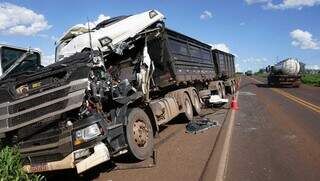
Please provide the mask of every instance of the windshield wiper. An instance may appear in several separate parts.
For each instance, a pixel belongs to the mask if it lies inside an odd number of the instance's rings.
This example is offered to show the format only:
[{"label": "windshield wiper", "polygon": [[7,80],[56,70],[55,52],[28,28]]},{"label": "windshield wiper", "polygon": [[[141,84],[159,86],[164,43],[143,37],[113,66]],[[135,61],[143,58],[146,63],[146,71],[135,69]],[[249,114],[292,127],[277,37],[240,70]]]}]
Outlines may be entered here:
[{"label": "windshield wiper", "polygon": [[16,60],[14,64],[9,67],[0,77],[0,80],[5,79],[3,78],[7,77],[7,75],[11,72],[25,60],[25,58],[34,53],[32,52],[34,51],[30,51],[30,50],[24,53]]}]

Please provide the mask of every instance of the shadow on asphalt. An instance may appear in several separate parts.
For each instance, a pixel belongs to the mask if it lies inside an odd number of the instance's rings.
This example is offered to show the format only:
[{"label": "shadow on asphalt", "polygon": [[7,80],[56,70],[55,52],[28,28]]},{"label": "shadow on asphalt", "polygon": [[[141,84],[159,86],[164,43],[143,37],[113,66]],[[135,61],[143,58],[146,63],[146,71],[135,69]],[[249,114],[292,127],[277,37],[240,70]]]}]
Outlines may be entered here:
[{"label": "shadow on asphalt", "polygon": [[[45,177],[47,181],[63,180],[74,181],[84,181],[93,180],[99,177],[99,175],[103,173],[112,171],[117,165],[116,166],[117,163],[121,164],[125,164],[140,163],[140,162],[134,159],[127,154],[125,154],[114,158],[110,161],[101,164],[97,166],[92,168],[80,175],[77,174],[75,169],[71,170],[65,170],[49,172],[44,174],[40,174]],[[163,125],[159,126],[159,131],[160,133],[171,125],[183,124],[187,124],[189,122],[183,115],[179,115],[165,125]]]},{"label": "shadow on asphalt", "polygon": [[266,84],[256,83],[255,85],[260,88],[277,88],[286,89],[297,88],[290,85],[270,85]]}]

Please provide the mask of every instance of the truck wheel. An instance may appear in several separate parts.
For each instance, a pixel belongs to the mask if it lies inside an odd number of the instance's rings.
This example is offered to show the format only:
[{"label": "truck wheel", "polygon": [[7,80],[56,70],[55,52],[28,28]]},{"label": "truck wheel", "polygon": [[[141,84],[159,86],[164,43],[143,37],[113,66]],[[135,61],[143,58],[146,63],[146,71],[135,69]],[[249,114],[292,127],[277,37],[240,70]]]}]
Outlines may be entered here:
[{"label": "truck wheel", "polygon": [[184,93],[183,96],[184,112],[185,117],[190,121],[194,120],[193,119],[193,109],[192,104],[187,93]]},{"label": "truck wheel", "polygon": [[199,115],[201,111],[201,105],[199,97],[195,90],[192,90],[192,97],[194,98],[194,102],[193,106],[195,111],[193,112],[198,115]]},{"label": "truck wheel", "polygon": [[219,85],[218,84],[218,88],[217,92],[220,98],[222,98],[223,95],[221,86]]},{"label": "truck wheel", "polygon": [[231,95],[234,95],[236,91],[235,89],[235,85],[236,84],[232,83],[231,88]]},{"label": "truck wheel", "polygon": [[153,131],[150,120],[148,116],[142,109],[138,108],[134,108],[128,111],[127,117],[128,123],[126,127],[126,136],[128,145],[129,149],[128,147],[129,154],[138,160],[144,160],[146,159],[152,154],[154,142],[153,137]]}]

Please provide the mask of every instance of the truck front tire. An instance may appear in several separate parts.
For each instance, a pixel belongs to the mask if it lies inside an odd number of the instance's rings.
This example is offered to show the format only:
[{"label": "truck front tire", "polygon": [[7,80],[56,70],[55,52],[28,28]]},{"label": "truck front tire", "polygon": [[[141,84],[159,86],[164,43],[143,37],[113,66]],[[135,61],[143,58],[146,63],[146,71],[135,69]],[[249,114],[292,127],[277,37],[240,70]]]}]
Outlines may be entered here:
[{"label": "truck front tire", "polygon": [[128,145],[128,150],[130,155],[134,158],[138,160],[144,160],[151,156],[151,155],[153,151],[154,142],[153,137],[153,131],[150,120],[147,114],[140,108],[134,108],[128,110],[127,119],[128,122],[126,128],[126,137]]}]

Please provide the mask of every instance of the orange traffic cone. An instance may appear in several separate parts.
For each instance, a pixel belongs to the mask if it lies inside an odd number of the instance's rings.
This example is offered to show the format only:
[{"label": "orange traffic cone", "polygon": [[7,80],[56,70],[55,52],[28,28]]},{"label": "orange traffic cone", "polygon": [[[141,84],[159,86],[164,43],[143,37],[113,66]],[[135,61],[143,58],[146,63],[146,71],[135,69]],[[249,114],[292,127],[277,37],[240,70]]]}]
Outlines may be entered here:
[{"label": "orange traffic cone", "polygon": [[237,101],[233,95],[231,105],[231,109],[236,110],[240,109],[239,108]]}]

